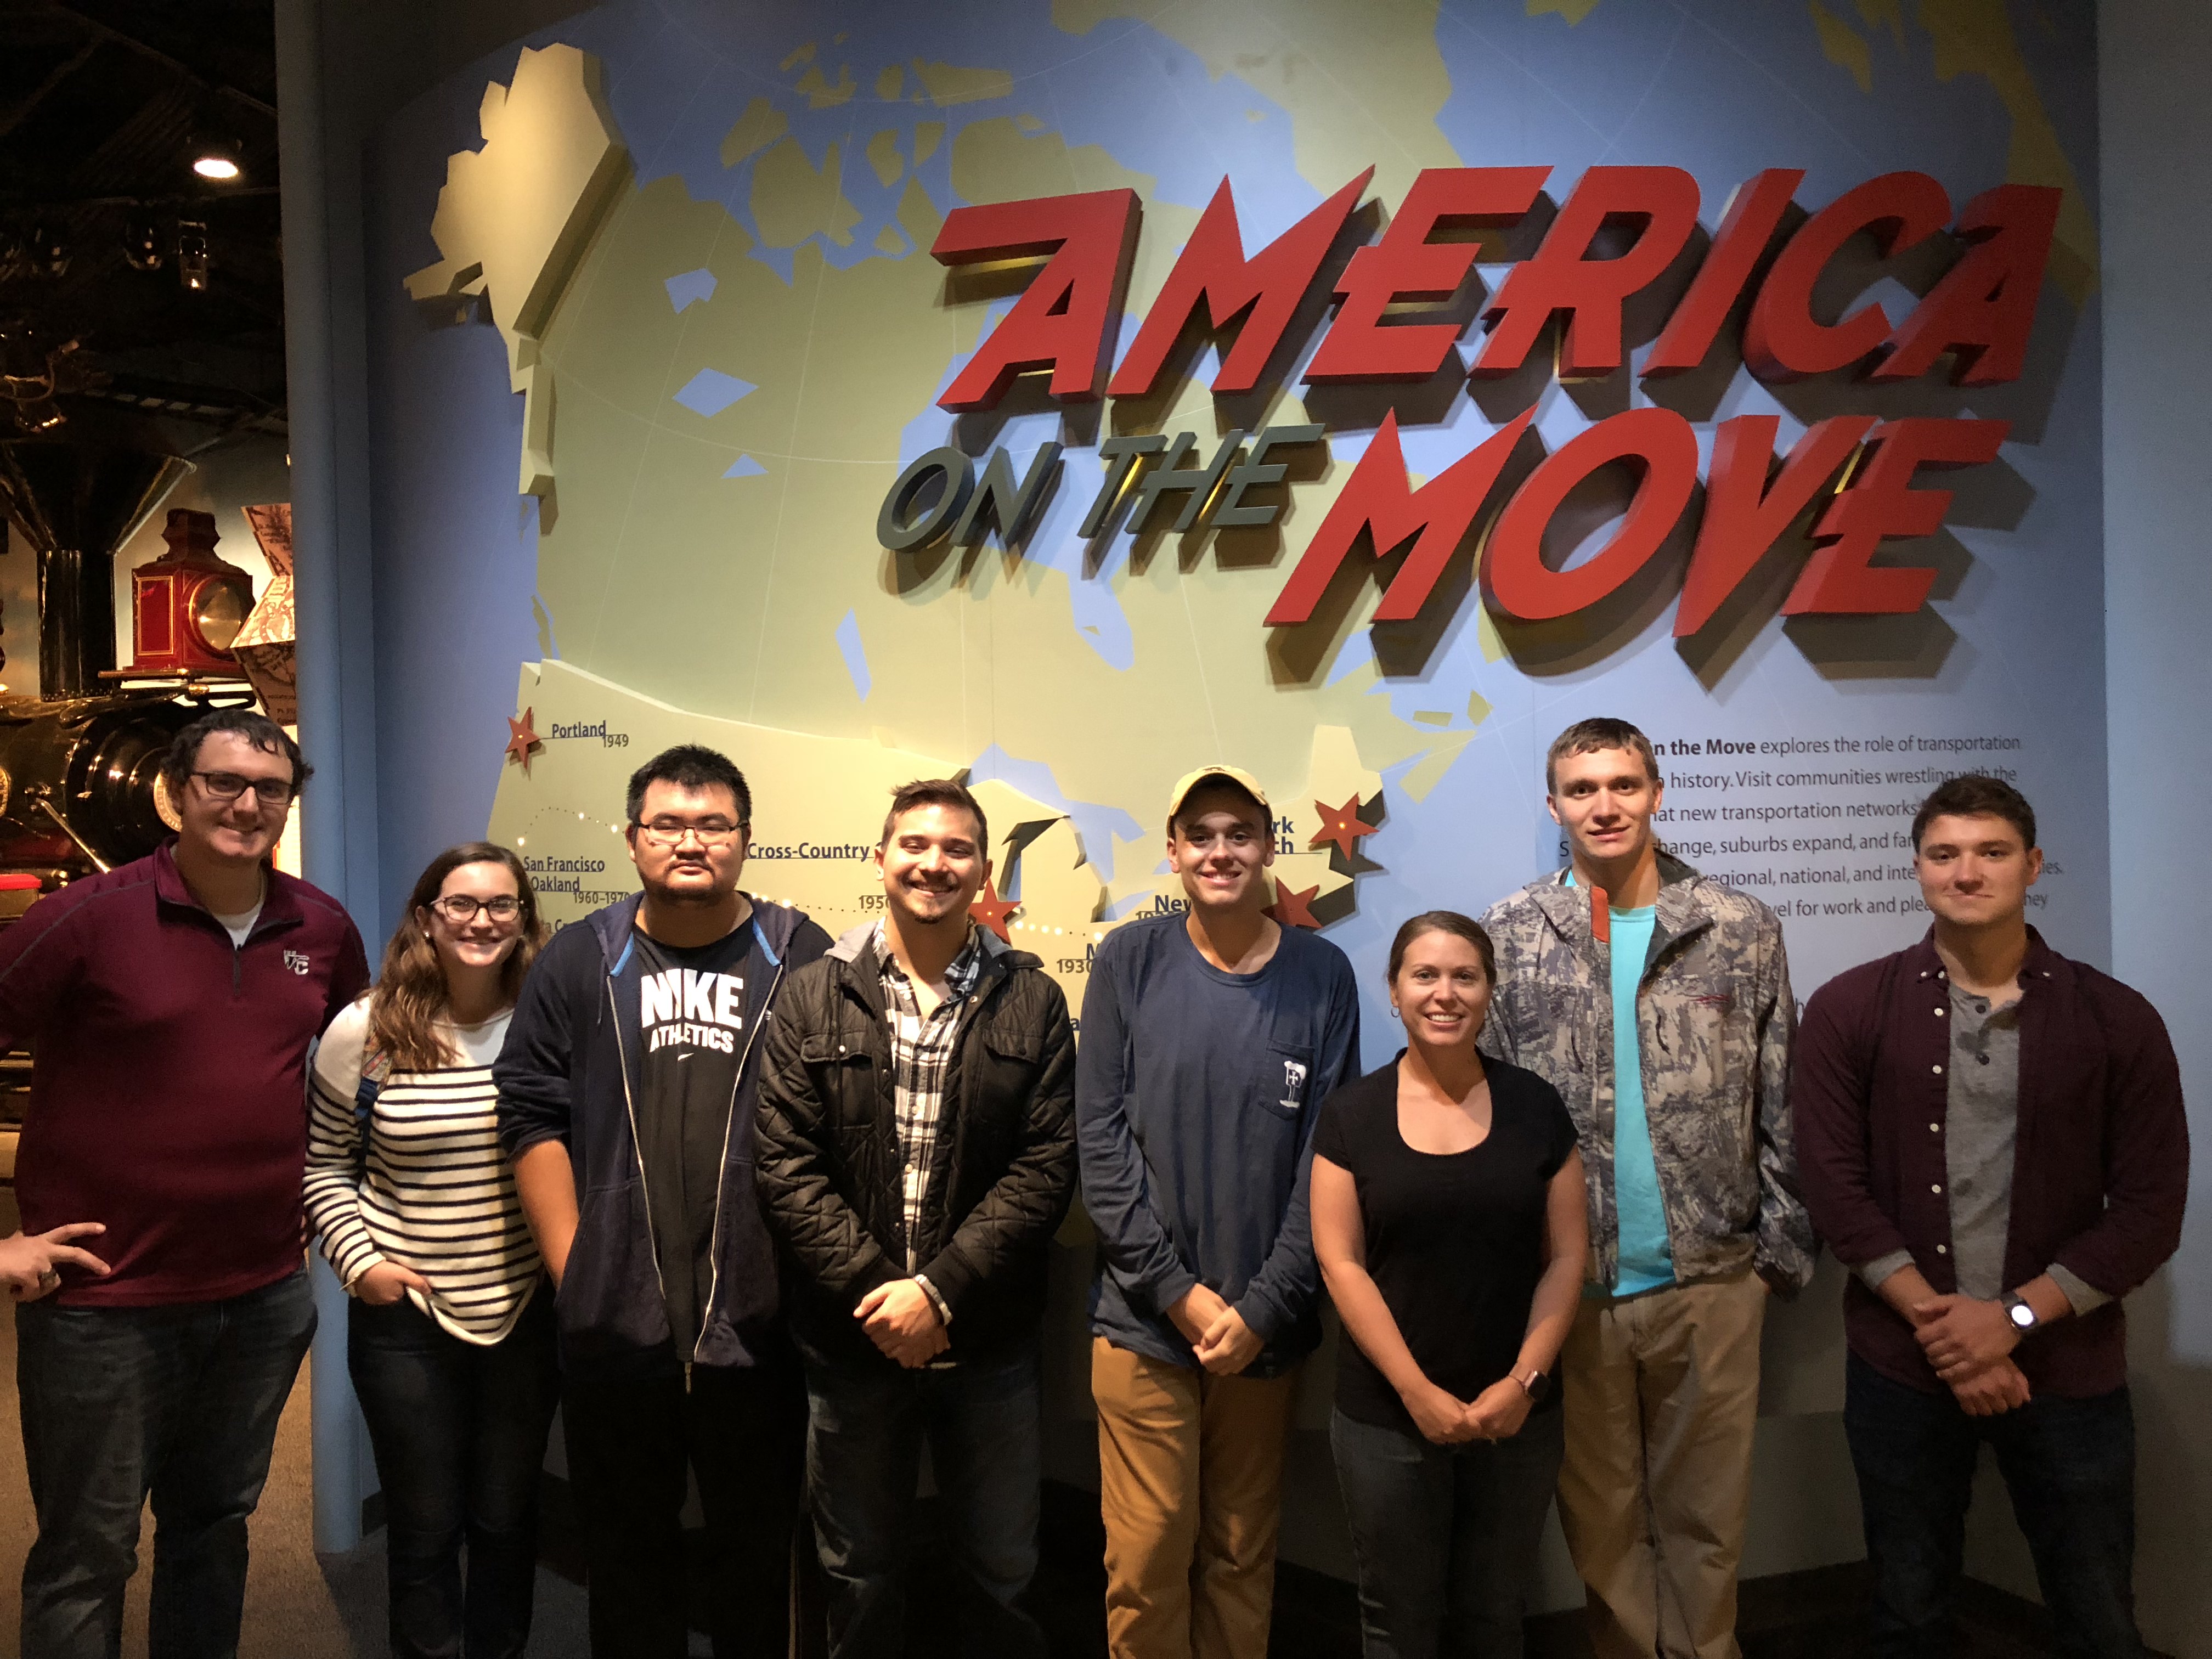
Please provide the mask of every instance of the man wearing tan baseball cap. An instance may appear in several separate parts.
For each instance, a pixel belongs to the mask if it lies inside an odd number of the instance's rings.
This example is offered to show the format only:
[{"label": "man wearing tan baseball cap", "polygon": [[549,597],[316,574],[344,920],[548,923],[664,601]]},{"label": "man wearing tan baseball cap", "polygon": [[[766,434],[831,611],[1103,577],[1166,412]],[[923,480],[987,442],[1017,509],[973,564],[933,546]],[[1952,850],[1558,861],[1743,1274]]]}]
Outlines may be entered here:
[{"label": "man wearing tan baseball cap", "polygon": [[1275,828],[1265,791],[1249,772],[1214,764],[1182,777],[1169,800],[1167,854],[1187,897],[1182,908],[1118,927],[1098,949],[1085,998],[1076,1095],[1083,1199],[1098,1233],[1103,1263],[1092,1298],[1093,1386],[1099,1422],[1109,1650],[1115,1659],[1234,1659],[1267,1652],[1285,1444],[1297,1367],[1319,1341],[1319,1279],[1307,1223],[1309,1148],[1313,1109],[1359,1067],[1357,986],[1344,952],[1314,933],[1284,927],[1266,914]]}]

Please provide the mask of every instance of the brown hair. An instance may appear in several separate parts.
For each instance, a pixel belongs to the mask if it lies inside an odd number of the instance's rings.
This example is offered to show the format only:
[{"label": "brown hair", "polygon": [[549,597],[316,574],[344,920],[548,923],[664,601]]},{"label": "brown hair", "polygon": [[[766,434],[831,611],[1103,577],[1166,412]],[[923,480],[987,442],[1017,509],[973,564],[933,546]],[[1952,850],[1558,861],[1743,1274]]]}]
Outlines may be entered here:
[{"label": "brown hair", "polygon": [[1431,932],[1449,933],[1471,944],[1480,958],[1486,980],[1494,985],[1497,978],[1494,947],[1488,933],[1480,924],[1462,914],[1446,910],[1433,910],[1413,916],[1401,926],[1393,941],[1389,956],[1386,981],[1394,983],[1407,950],[1416,939]]},{"label": "brown hair", "polygon": [[906,812],[927,805],[938,805],[966,811],[974,817],[978,831],[979,850],[988,858],[990,846],[986,813],[973,794],[961,783],[953,780],[915,780],[896,787],[879,837],[878,849],[887,845],[897,818]]},{"label": "brown hair", "polygon": [[2036,819],[2033,808],[2015,787],[1990,775],[1970,774],[1951,778],[1938,785],[1918,808],[1911,824],[1912,844],[1917,854],[1929,824],[1941,816],[1995,817],[2010,823],[2021,836],[2024,850],[2037,847]]},{"label": "brown hair", "polygon": [[388,1057],[396,1069],[419,1071],[434,1070],[452,1063],[448,1047],[434,1029],[447,1009],[447,988],[441,958],[416,915],[436,899],[447,878],[456,869],[479,862],[501,865],[514,876],[520,904],[519,943],[502,964],[501,991],[510,1003],[518,995],[525,974],[545,938],[532,885],[522,861],[509,848],[484,841],[450,848],[431,860],[414,885],[403,915],[386,946],[370,1001],[369,1047]]},{"label": "brown hair", "polygon": [[258,711],[246,708],[222,708],[204,714],[177,732],[162,757],[159,771],[173,802],[184,801],[190,777],[198,765],[199,750],[207,738],[222,732],[238,736],[258,750],[286,758],[292,769],[291,793],[295,800],[313,769],[306,761],[297,743],[283,727]]},{"label": "brown hair", "polygon": [[1572,756],[1614,749],[1630,750],[1641,758],[1650,780],[1656,785],[1662,781],[1654,748],[1647,736],[1632,723],[1617,718],[1598,717],[1579,721],[1565,729],[1552,742],[1546,757],[1546,776],[1547,794],[1556,792],[1556,764],[1559,760]]}]

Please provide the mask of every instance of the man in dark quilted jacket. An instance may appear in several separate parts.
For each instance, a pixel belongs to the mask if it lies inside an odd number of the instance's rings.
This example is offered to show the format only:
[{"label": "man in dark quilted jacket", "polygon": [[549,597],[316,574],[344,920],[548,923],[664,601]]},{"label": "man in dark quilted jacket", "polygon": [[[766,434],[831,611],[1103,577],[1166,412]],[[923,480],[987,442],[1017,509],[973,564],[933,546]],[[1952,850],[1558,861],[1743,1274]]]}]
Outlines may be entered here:
[{"label": "man in dark quilted jacket", "polygon": [[897,790],[875,857],[884,890],[884,919],[854,930],[792,978],[769,1024],[760,1109],[760,1191],[798,1279],[787,1300],[793,1333],[805,1362],[811,1418],[808,1478],[830,1603],[832,1659],[900,1654],[904,1647],[904,1595],[921,1450],[926,1442],[950,1535],[946,1558],[980,1627],[966,1633],[964,1650],[1042,1656],[1043,1635],[1021,1604],[1036,1563],[1042,1457],[1038,1347],[1050,1240],[1068,1208],[1075,1178],[1073,1035],[1063,995],[1039,962],[969,915],[990,871],[985,812],[959,783],[925,780]]}]

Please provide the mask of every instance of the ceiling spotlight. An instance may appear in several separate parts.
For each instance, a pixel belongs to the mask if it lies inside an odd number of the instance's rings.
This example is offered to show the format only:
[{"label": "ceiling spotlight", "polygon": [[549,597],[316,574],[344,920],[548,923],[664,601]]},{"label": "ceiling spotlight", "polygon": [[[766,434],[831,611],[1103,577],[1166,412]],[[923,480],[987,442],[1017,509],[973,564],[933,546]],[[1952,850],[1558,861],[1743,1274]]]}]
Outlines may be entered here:
[{"label": "ceiling spotlight", "polygon": [[210,264],[207,226],[202,222],[179,221],[177,259],[180,284],[190,292],[206,292],[210,280]]},{"label": "ceiling spotlight", "polygon": [[192,171],[202,179],[218,183],[234,182],[242,176],[234,144],[222,141],[210,141],[197,146],[198,153],[192,163]]}]

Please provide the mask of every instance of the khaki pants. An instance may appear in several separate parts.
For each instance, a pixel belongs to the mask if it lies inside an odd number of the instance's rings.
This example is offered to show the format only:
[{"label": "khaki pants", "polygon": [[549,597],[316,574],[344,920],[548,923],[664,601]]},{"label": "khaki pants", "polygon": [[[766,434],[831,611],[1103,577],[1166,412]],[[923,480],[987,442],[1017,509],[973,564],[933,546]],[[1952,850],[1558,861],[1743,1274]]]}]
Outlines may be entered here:
[{"label": "khaki pants", "polygon": [[1262,1659],[1267,1651],[1285,1453],[1291,1418],[1297,1373],[1271,1379],[1214,1376],[1117,1348],[1103,1338],[1094,1338],[1092,1380],[1098,1420],[1107,1575],[1107,1632],[1111,1659]]},{"label": "khaki pants", "polygon": [[1560,1359],[1566,1445],[1559,1491],[1562,1526],[1577,1572],[1586,1584],[1589,1635],[1598,1659],[1739,1659],[1735,1632],[1737,1575],[1748,1510],[1751,1456],[1757,1416],[1760,1338],[1767,1292],[1753,1273],[1734,1280],[1678,1285],[1620,1300],[1585,1300],[1580,1309]]}]

